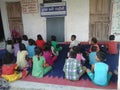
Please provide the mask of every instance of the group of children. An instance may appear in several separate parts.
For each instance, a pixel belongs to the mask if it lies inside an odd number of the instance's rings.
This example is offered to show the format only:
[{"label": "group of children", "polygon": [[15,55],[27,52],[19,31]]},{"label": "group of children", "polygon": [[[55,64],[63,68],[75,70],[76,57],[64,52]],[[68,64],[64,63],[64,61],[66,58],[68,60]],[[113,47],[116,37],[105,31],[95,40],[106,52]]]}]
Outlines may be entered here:
[{"label": "group of children", "polygon": [[[42,77],[48,72],[52,69],[52,65],[54,65],[54,63],[57,59],[57,57],[59,53],[60,50],[62,50],[62,47],[59,47],[57,41],[56,43],[56,38],[55,36],[51,36],[51,41],[47,42],[45,42],[40,34],[38,35],[37,36],[37,40],[35,41],[32,39],[27,39],[29,38],[25,35],[24,34],[22,40],[19,38],[14,38],[14,45],[12,40],[8,40],[6,46],[7,53],[6,54],[3,60],[2,70],[2,74],[1,76],[5,79],[9,81],[13,81],[17,80],[21,78],[25,78],[30,72],[33,76],[40,78]],[[14,58],[11,58],[12,54],[15,58],[15,61]]]},{"label": "group of children", "polygon": [[[104,62],[106,58],[106,54],[105,53],[100,51],[100,48],[98,44],[97,45],[97,40],[94,36],[91,40],[89,44],[90,44],[90,46],[89,51],[85,51],[86,55],[87,56],[89,60],[85,60],[85,59],[80,51],[81,51],[80,48],[78,41],[77,42],[76,37],[77,36],[73,35],[71,37],[72,42],[69,47],[70,49],[69,53],[68,54],[68,58],[65,62],[65,64],[63,68],[63,70],[65,74],[65,78],[69,80],[74,81],[79,80],[82,75],[86,72],[88,76],[95,85],[103,86],[107,86],[109,83],[110,79],[112,75],[112,72],[109,72],[109,66],[105,63]],[[116,47],[117,44],[112,41],[116,38],[115,37],[114,35],[110,35],[109,39],[111,40],[109,45],[107,43],[108,49],[109,54],[117,54],[117,49],[114,53],[114,50],[118,47]],[[84,66],[86,62],[90,62],[88,63],[92,66],[91,67],[90,69],[85,66]],[[115,49],[112,51],[111,52],[111,48],[108,46],[111,45],[112,42],[113,49]]]},{"label": "group of children", "polygon": [[[40,78],[41,78],[52,69],[52,67],[57,59],[57,57],[62,49],[62,47],[59,47],[58,42],[57,44],[56,38],[55,36],[51,36],[51,41],[47,42],[45,42],[40,34],[38,35],[37,36],[37,40],[35,41],[32,39],[27,39],[29,38],[25,35],[24,34],[22,40],[19,40],[18,38],[14,40],[14,44],[12,44],[12,40],[8,40],[7,43],[6,48],[9,53],[6,54],[6,56],[3,61],[2,70],[2,77],[9,81],[13,81],[17,80],[21,78],[25,78],[29,72],[30,73],[35,77]],[[72,42],[71,40],[70,47],[69,45],[70,50],[68,53],[68,57],[64,65],[63,70],[65,74],[65,78],[72,81],[79,80],[82,75],[86,72],[89,77],[93,83],[97,85],[104,86],[108,85],[109,82],[112,75],[112,73],[107,71],[109,71],[109,66],[103,62],[106,58],[106,55],[102,52],[100,52],[100,49],[97,43],[97,39],[96,38],[92,38],[90,42],[90,47],[89,51],[85,52],[88,57],[89,57],[89,64],[91,65],[91,69],[89,69],[85,66],[84,65],[88,60],[86,60],[83,56],[79,47],[80,42],[76,40],[76,35],[72,35],[71,38]],[[13,52],[16,59],[16,62],[13,62],[11,55]],[[101,75],[98,74],[101,73]]]}]

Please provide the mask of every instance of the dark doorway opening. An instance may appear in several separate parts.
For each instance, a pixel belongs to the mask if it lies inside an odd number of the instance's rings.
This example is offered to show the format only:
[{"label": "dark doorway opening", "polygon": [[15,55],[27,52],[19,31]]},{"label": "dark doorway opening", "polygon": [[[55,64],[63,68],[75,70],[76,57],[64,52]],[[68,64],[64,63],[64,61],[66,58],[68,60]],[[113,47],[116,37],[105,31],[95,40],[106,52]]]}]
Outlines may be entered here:
[{"label": "dark doorway opening", "polygon": [[0,41],[3,41],[5,39],[4,34],[3,23],[2,22],[1,11],[0,12]]}]

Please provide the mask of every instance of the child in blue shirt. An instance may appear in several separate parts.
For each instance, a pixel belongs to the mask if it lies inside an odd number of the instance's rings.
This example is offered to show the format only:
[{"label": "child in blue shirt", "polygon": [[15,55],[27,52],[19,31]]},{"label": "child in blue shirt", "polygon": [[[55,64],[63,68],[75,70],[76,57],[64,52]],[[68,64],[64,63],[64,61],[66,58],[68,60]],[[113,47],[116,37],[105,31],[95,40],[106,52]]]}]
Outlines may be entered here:
[{"label": "child in blue shirt", "polygon": [[29,45],[27,46],[28,56],[30,58],[32,58],[35,54],[34,47],[35,49],[34,40],[33,39],[29,39],[28,41]]},{"label": "child in blue shirt", "polygon": [[91,51],[92,51],[89,55],[89,64],[92,65],[96,63],[97,62],[96,59],[97,47],[96,46],[92,46]]},{"label": "child in blue shirt", "polygon": [[[89,77],[95,85],[103,86],[107,86],[111,78],[112,74],[111,72],[108,73],[109,66],[101,61],[104,61],[106,57],[104,53],[102,52],[97,52],[96,55],[96,61],[98,62],[93,65],[92,66],[92,70],[91,72],[88,68],[86,71]],[[93,70],[94,72],[95,73],[92,72]]]}]

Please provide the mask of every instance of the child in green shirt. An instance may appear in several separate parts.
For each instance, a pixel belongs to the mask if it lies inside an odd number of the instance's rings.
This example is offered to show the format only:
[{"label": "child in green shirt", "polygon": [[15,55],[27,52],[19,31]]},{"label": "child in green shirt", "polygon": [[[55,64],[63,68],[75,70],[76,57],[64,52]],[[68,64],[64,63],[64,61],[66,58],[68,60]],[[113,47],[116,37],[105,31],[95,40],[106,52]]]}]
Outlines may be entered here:
[{"label": "child in green shirt", "polygon": [[48,72],[53,68],[47,64],[46,63],[45,59],[42,55],[42,49],[38,47],[35,47],[35,56],[33,56],[33,63],[32,76],[34,76],[38,78],[41,78]]}]

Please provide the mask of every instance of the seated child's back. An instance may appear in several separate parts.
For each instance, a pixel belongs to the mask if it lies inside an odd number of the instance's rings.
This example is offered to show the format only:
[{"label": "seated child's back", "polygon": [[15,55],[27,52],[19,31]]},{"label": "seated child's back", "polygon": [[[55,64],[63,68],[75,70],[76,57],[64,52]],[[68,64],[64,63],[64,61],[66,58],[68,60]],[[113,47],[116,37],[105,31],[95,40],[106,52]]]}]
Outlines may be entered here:
[{"label": "seated child's back", "polygon": [[15,81],[21,78],[23,78],[27,75],[27,71],[18,72],[17,69],[18,68],[17,64],[11,63],[14,61],[10,59],[12,58],[11,57],[9,53],[6,53],[6,54],[3,60],[2,71],[2,75],[1,76],[8,81],[11,81],[9,82]]},{"label": "seated child's back", "polygon": [[96,46],[92,46],[91,52],[89,54],[89,61],[90,65],[95,64],[97,62],[96,59],[97,47]]},{"label": "seated child's back", "polygon": [[54,64],[54,62],[57,58],[57,56],[53,55],[51,50],[51,46],[47,43],[44,45],[44,49],[43,56],[45,57],[46,63],[50,65],[50,66]]},{"label": "seated child's back", "polygon": [[28,40],[29,44],[27,47],[28,55],[29,58],[32,58],[35,54],[34,47],[35,49],[34,40],[32,39],[30,39]]},{"label": "seated child's back", "polygon": [[24,44],[20,43],[22,44],[19,44],[19,47],[20,49],[17,54],[17,65],[22,69],[26,68],[27,67],[28,67],[27,57],[28,53]]},{"label": "seated child's back", "polygon": [[109,82],[112,75],[112,73],[108,73],[109,66],[106,64],[100,61],[104,61],[105,57],[106,57],[104,53],[102,52],[97,52],[96,56],[97,64],[96,62],[93,66],[92,64],[92,70],[94,70],[94,73],[93,73],[88,69],[87,68],[87,73],[90,78],[94,84],[102,86],[107,86]]},{"label": "seated child's back", "polygon": [[33,58],[33,63],[32,76],[34,76],[38,78],[42,78],[45,74],[51,70],[53,68],[50,66],[45,66],[46,62],[44,57],[42,55],[42,49],[38,48],[40,47],[35,47],[35,56]]},{"label": "seated child's back", "polygon": [[79,80],[79,79],[85,72],[86,68],[81,66],[80,61],[79,62],[76,58],[76,52],[75,51],[71,51],[69,55],[69,57],[65,62],[63,70],[65,74],[65,78],[69,80]]},{"label": "seated child's back", "polygon": [[40,34],[37,35],[36,45],[39,47],[40,47],[43,51],[44,47],[45,42]]}]

